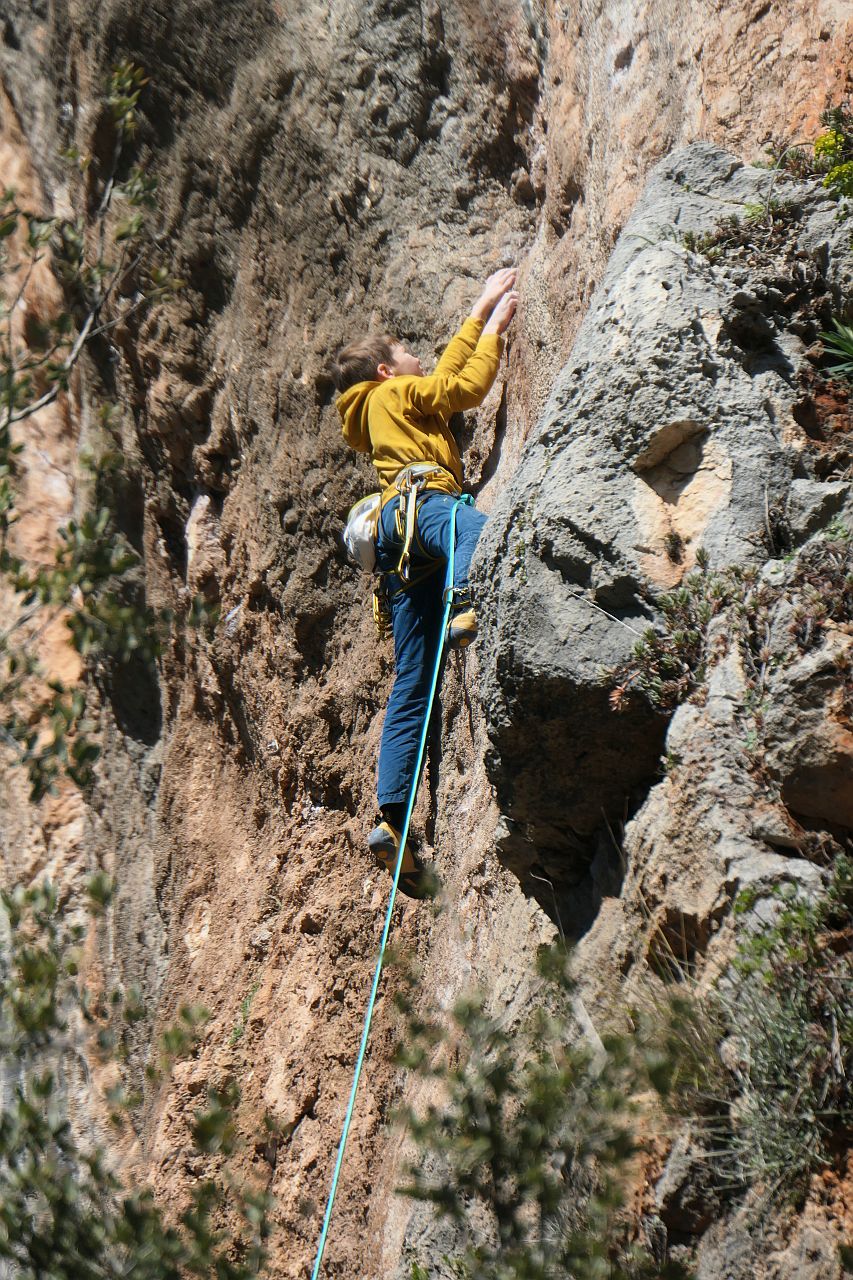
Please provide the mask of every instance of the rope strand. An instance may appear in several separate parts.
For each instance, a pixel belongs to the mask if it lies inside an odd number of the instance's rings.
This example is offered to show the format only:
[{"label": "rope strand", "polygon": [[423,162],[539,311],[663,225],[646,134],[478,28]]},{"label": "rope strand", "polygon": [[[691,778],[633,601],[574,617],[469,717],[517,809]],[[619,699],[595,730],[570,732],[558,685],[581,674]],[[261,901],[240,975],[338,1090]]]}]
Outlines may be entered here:
[{"label": "rope strand", "polygon": [[441,634],[422,730],[414,774],[412,779],[392,886],[357,1059],[334,1170],[331,1188],[327,1203],[311,1280],[317,1280],[322,1263],[345,1151],[368,1041],[378,988],[383,965],[410,823],[422,770],[433,704],[441,668],[454,592],[453,579],[455,552],[456,509],[463,502],[471,502],[470,496],[464,495],[457,499],[451,511],[449,547],[444,592],[444,612]]}]

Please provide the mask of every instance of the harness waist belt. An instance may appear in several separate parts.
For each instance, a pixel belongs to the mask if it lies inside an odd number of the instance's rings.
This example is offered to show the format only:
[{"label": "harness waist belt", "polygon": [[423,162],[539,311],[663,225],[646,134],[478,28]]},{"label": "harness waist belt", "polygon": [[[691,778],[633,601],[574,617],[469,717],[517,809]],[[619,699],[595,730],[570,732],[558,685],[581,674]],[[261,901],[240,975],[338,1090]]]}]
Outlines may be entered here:
[{"label": "harness waist belt", "polygon": [[456,484],[455,477],[445,468],[439,464],[427,462],[412,463],[401,470],[394,479],[394,487],[400,495],[400,500],[397,521],[398,531],[403,540],[403,545],[396,571],[404,583],[410,583],[411,555],[411,546],[414,538],[418,504],[418,495],[421,490],[428,488],[429,477],[438,473],[451,478],[455,488],[455,496],[461,495],[461,491]]}]

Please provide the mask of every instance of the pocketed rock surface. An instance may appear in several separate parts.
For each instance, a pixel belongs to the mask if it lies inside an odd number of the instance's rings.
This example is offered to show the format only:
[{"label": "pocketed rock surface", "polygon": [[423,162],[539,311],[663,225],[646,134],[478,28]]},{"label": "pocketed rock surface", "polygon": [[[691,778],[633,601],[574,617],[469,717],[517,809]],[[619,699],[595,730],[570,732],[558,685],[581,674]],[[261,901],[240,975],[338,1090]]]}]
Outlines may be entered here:
[{"label": "pocketed rock surface", "polygon": [[[846,832],[851,706],[832,679],[850,645],[843,625],[801,653],[780,590],[770,621],[779,652],[760,734],[770,791],[744,753],[746,678],[733,645],[712,668],[705,697],[663,718],[634,705],[616,717],[601,668],[620,662],[655,613],[653,589],[676,586],[703,545],[715,567],[746,561],[772,584],[791,574],[834,520],[850,518],[849,407],[826,388],[807,352],[849,288],[849,237],[818,187],[779,179],[773,193],[795,209],[754,253],[709,260],[684,246],[683,231],[713,232],[722,213],[768,196],[772,175],[751,167],[772,137],[814,138],[820,112],[849,95],[853,18],[836,2],[613,6],[475,5],[459,0],[392,5],[177,2],[164,12],[131,0],[35,7],[9,0],[2,16],[2,156],[15,184],[46,212],[87,207],[56,155],[71,142],[105,163],[100,90],[110,66],[127,56],[147,70],[136,156],[157,175],[164,251],[186,287],[124,327],[80,372],[62,409],[28,429],[19,552],[48,560],[61,523],[84,498],[73,457],[95,442],[95,403],[105,393],[119,404],[125,472],[117,508],[123,531],[140,554],[146,600],[183,618],[196,594],[221,610],[213,630],[176,627],[158,665],[95,679],[91,693],[104,755],[86,803],[69,789],[33,807],[9,757],[2,770],[4,876],[27,881],[47,871],[70,888],[96,865],[116,876],[117,899],[89,938],[89,972],[106,986],[140,986],[149,1016],[135,1028],[126,1070],[137,1085],[152,1042],[186,1002],[212,1011],[199,1048],[139,1110],[125,1156],[173,1209],[213,1165],[193,1152],[189,1125],[207,1086],[239,1083],[242,1148],[234,1170],[275,1194],[272,1274],[304,1277],[313,1255],[361,1029],[388,885],[363,850],[373,811],[373,770],[392,665],[371,631],[368,583],[345,564],[338,533],[348,506],[373,486],[370,468],[343,448],[324,362],[335,347],[369,325],[393,330],[429,362],[493,268],[517,261],[522,304],[499,381],[482,409],[460,425],[467,477],[493,521],[478,558],[484,626],[479,650],[451,661],[444,686],[441,761],[435,760],[417,814],[445,886],[447,910],[400,903],[396,944],[422,967],[422,996],[445,1007],[475,983],[510,1024],[536,999],[535,949],[560,926],[576,940],[583,1007],[601,1029],[655,960],[661,937],[683,938],[688,963],[708,981],[731,954],[736,889],[793,880],[815,887]],[[395,1105],[431,1096],[394,1065],[393,971],[381,995],[327,1254],[331,1276],[406,1277],[415,1258],[439,1276],[453,1240],[423,1208],[395,1195],[408,1153],[390,1118]],[[688,1248],[703,1276],[835,1278],[843,1188],[814,1187],[804,1206],[761,1235],[748,1213],[703,1201],[702,1180],[678,1147],[654,1203],[654,1235]],[[76,1125],[105,1137],[105,1108],[82,1071],[68,1085]],[[75,673],[59,627],[42,638],[44,663]],[[769,512],[790,528],[785,560]]]}]

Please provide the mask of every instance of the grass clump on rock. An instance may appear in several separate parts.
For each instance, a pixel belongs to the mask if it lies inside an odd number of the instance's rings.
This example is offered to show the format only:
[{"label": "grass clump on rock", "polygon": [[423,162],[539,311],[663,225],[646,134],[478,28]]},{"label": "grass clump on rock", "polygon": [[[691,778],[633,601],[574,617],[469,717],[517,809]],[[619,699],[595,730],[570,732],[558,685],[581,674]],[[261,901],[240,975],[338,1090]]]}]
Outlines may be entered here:
[{"label": "grass clump on rock", "polygon": [[839,203],[839,214],[846,217],[850,210],[849,202],[853,197],[853,112],[846,104],[840,104],[823,112],[819,118],[824,130],[812,144],[797,142],[787,145],[784,140],[777,141],[770,149],[774,164],[800,179],[820,178],[824,187]]},{"label": "grass clump on rock", "polygon": [[[772,891],[776,918],[753,929],[742,940],[730,972],[712,995],[694,999],[681,995],[669,1004],[668,1060],[676,1063],[668,1098],[676,1113],[700,1122],[719,1183],[734,1192],[755,1191],[766,1208],[802,1199],[813,1174],[832,1167],[853,1136],[853,862],[839,857],[826,895],[810,899],[787,884]],[[744,892],[737,901],[735,911],[744,914],[755,906],[756,894]]]},{"label": "grass clump on rock", "polygon": [[794,608],[790,630],[799,650],[803,652],[818,645],[822,640],[828,627],[853,620],[853,536],[847,527],[840,525],[829,530],[826,537],[814,540],[802,553],[796,577],[796,591],[794,595]]},{"label": "grass clump on rock", "polygon": [[714,658],[709,642],[709,627],[713,619],[736,600],[755,582],[756,573],[751,567],[741,568],[736,566],[717,572],[709,571],[706,557],[700,552],[697,556],[698,570],[686,576],[681,586],[654,599],[661,619],[659,628],[648,628],[634,646],[631,659],[614,670],[612,676],[615,686],[610,695],[611,708],[621,711],[632,696],[642,696],[658,711],[669,712],[698,691]]},{"label": "grass clump on rock", "polygon": [[844,324],[836,318],[833,320],[834,332],[822,332],[820,336],[828,353],[837,359],[837,363],[829,367],[828,371],[831,376],[853,382],[853,327]]},{"label": "grass clump on rock", "polygon": [[[668,714],[684,701],[701,699],[708,671],[735,643],[739,645],[751,694],[763,694],[770,670],[821,644],[831,626],[853,622],[853,536],[847,527],[837,521],[800,551],[795,568],[783,583],[776,585],[762,579],[756,566],[732,566],[711,572],[702,550],[697,553],[698,570],[686,576],[679,588],[653,598],[660,617],[658,627],[649,627],[635,644],[630,658],[611,672],[610,706],[616,711],[624,710],[632,698],[643,697],[655,710]],[[771,613],[786,600],[792,605],[788,632],[794,645],[789,649],[771,641]],[[715,619],[725,614],[727,625],[724,631],[712,627]]]}]

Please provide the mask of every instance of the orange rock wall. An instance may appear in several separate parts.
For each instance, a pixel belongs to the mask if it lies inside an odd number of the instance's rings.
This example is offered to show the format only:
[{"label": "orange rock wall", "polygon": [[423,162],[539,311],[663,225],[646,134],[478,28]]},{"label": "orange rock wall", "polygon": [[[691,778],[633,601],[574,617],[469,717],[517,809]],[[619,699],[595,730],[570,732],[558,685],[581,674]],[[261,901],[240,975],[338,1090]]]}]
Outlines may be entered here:
[{"label": "orange rock wall", "polygon": [[[81,149],[97,146],[96,86],[119,55],[141,63],[154,81],[143,102],[138,154],[158,174],[165,241],[187,288],[117,340],[115,370],[129,480],[125,530],[144,557],[148,602],[180,611],[198,590],[222,606],[214,636],[176,633],[154,677],[96,701],[105,754],[87,810],[68,791],[32,810],[11,761],[4,760],[8,879],[50,872],[72,882],[96,862],[114,873],[120,889],[110,917],[92,939],[111,982],[142,984],[151,1013],[129,1062],[138,1076],[149,1042],[185,1002],[203,1002],[213,1014],[200,1048],[138,1116],[137,1169],[175,1206],[207,1166],[192,1153],[188,1126],[204,1086],[234,1078],[242,1089],[240,1170],[275,1193],[274,1275],[302,1277],[313,1252],[354,1061],[388,887],[363,850],[373,811],[373,770],[392,665],[372,633],[367,584],[345,565],[337,539],[342,514],[370,484],[369,467],[344,451],[323,366],[329,351],[363,326],[385,324],[431,359],[491,269],[512,260],[521,266],[521,303],[500,385],[465,428],[466,468],[486,511],[513,471],[649,167],[677,144],[704,137],[755,160],[772,137],[814,138],[820,111],[851,92],[853,14],[841,0],[704,4],[471,4],[466,0],[430,0],[416,11],[389,5],[173,5],[166,17],[128,0],[58,5],[49,20],[12,5],[2,59],[4,180],[61,210],[62,172],[54,158],[63,118]],[[447,909],[401,903],[395,924],[396,944],[423,967],[423,994],[445,1004],[475,981],[509,1017],[535,997],[532,954],[554,925],[493,857],[497,813],[485,775],[475,656],[451,665],[445,686],[443,759],[424,790],[419,813],[447,889]],[[398,1273],[410,1206],[396,1197],[402,1142],[388,1115],[411,1086],[390,1059],[397,1026],[388,993],[381,999],[328,1251],[329,1275],[365,1279]],[[88,398],[103,385],[103,368],[85,371],[67,407],[28,427],[22,547],[33,559],[48,554],[74,502],[74,449],[85,438]],[[71,669],[61,640],[45,636],[45,661]],[[262,1137],[260,1117],[267,1108],[282,1126],[277,1142]],[[98,1129],[97,1098],[77,1099]]]}]

